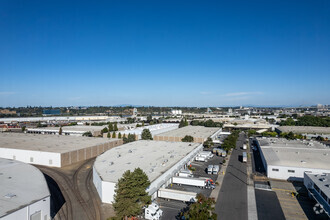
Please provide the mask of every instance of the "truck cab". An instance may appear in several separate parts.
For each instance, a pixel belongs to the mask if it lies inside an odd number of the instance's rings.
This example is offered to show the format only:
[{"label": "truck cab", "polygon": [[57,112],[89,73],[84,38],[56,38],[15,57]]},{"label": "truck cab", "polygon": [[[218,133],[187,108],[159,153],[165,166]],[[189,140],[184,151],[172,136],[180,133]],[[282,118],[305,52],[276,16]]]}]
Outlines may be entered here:
[{"label": "truck cab", "polygon": [[150,220],[160,220],[162,216],[163,212],[159,207],[159,205],[153,202],[154,203],[150,204],[146,209],[145,207],[145,219]]}]

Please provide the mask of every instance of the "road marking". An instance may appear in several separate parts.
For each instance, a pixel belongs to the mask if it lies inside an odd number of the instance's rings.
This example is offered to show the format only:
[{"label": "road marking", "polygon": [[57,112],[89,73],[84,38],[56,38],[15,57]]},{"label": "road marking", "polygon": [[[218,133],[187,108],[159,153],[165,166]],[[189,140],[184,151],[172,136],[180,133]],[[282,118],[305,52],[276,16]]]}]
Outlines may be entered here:
[{"label": "road marking", "polygon": [[285,189],[273,188],[271,189],[281,191],[286,191],[291,193],[292,192],[296,192],[294,191]]}]

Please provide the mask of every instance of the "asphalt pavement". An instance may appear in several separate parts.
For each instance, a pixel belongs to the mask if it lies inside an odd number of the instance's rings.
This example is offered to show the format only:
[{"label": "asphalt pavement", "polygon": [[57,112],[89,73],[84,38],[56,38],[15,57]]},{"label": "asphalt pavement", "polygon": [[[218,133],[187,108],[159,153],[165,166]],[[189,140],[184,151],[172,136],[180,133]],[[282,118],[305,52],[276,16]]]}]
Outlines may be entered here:
[{"label": "asphalt pavement", "polygon": [[247,165],[241,161],[243,151],[247,151],[241,149],[245,140],[246,140],[246,136],[241,132],[237,141],[235,150],[233,149],[232,153],[222,185],[215,208],[215,212],[217,213],[218,219],[243,220],[248,220],[247,203]]}]

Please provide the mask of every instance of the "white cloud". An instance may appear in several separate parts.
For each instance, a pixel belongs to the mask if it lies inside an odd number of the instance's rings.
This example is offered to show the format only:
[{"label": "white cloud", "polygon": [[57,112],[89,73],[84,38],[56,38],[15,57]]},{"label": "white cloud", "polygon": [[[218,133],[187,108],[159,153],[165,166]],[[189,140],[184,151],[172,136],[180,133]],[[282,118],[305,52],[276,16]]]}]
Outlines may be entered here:
[{"label": "white cloud", "polygon": [[0,92],[0,95],[12,95],[17,93],[13,92],[3,91],[4,92]]},{"label": "white cloud", "polygon": [[251,95],[261,95],[264,93],[260,92],[238,92],[234,93],[228,93],[223,96],[232,97],[242,96]]},{"label": "white cloud", "polygon": [[202,95],[208,95],[212,94],[212,92],[202,91],[199,93]]}]

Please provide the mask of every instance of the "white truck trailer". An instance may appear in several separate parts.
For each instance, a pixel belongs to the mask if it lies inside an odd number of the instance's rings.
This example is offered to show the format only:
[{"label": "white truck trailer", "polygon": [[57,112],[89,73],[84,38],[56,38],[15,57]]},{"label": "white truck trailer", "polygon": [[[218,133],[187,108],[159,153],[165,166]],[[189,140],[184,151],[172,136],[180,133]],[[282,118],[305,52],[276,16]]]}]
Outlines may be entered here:
[{"label": "white truck trailer", "polygon": [[247,145],[245,144],[244,143],[242,149],[246,150],[247,149]]},{"label": "white truck trailer", "polygon": [[158,191],[158,196],[159,198],[163,198],[169,200],[177,200],[185,202],[195,202],[196,200],[197,193],[193,192],[188,192],[177,190],[160,188]]},{"label": "white truck trailer", "polygon": [[208,188],[215,188],[214,181],[213,183],[212,179],[206,178],[200,177],[202,178],[195,178],[179,177],[176,176],[172,177],[172,183],[180,185],[186,185],[195,186],[203,188],[205,187]]},{"label": "white truck trailer", "polygon": [[212,174],[216,174],[216,176],[219,172],[219,165],[213,165]]},{"label": "white truck trailer", "polygon": [[198,156],[200,156],[205,157],[209,159],[213,157],[214,156],[211,151],[203,151],[199,153]]},{"label": "white truck trailer", "polygon": [[178,174],[178,176],[183,177],[193,177],[192,171],[191,171],[187,169],[183,170],[181,170]]},{"label": "white truck trailer", "polygon": [[159,207],[159,205],[155,203],[150,204],[148,207],[145,208],[145,219],[150,220],[160,220],[162,216],[163,212]]},{"label": "white truck trailer", "polygon": [[207,159],[204,157],[200,156],[196,156],[195,161],[203,162],[207,162]]},{"label": "white truck trailer", "polygon": [[212,174],[213,170],[213,165],[208,165],[207,172],[208,174]]}]

